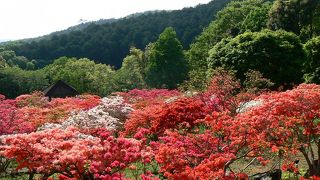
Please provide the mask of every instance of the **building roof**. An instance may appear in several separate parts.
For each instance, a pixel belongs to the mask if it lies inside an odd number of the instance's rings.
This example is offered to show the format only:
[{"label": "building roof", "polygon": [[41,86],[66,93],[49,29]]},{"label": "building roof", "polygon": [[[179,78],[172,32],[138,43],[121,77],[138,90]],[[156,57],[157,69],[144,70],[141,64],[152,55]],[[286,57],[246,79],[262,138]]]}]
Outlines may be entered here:
[{"label": "building roof", "polygon": [[51,96],[55,91],[60,90],[60,92],[62,87],[65,91],[69,91],[72,95],[78,94],[78,91],[73,87],[64,82],[65,81],[60,80],[55,83],[51,85],[43,91],[44,95],[47,96]]}]

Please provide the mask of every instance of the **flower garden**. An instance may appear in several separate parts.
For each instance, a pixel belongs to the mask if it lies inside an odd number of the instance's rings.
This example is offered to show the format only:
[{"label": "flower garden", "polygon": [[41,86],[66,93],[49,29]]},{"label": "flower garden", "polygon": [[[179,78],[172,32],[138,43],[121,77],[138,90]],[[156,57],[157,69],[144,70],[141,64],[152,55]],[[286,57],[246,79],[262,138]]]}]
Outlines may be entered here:
[{"label": "flower garden", "polygon": [[[0,96],[0,133],[1,137],[0,156],[0,177],[39,179],[145,179],[248,179],[251,174],[246,170],[250,166],[279,166],[284,171],[302,179],[319,179],[320,173],[320,86],[313,84],[301,84],[294,89],[283,92],[272,92],[268,91],[254,92],[242,90],[238,82],[229,77],[214,77],[205,92],[185,93],[174,90],[157,89],[149,90],[132,90],[128,92],[115,93],[111,96],[102,98],[92,95],[84,95],[62,99],[56,98],[50,101],[40,93],[19,96],[15,99],[10,99]],[[294,159],[298,154],[306,161],[307,172],[303,175],[300,169],[295,166]],[[273,160],[276,156],[278,161]]]}]

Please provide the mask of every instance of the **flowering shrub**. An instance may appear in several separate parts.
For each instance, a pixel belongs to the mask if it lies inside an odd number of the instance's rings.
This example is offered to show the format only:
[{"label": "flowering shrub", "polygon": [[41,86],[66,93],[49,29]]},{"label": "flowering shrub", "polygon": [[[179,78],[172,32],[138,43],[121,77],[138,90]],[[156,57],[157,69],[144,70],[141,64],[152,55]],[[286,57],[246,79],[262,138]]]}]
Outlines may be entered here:
[{"label": "flowering shrub", "polygon": [[[210,178],[215,177],[220,178],[224,177],[224,167],[225,163],[233,158],[233,156],[226,157],[223,161],[222,157],[226,155],[219,153],[220,148],[219,143],[219,139],[213,136],[209,133],[193,135],[193,134],[182,135],[178,133],[174,132],[167,132],[167,136],[159,138],[162,141],[158,147],[156,158],[157,162],[161,165],[160,171],[164,173],[165,176],[171,179],[196,179],[196,177],[204,177],[207,173],[207,180],[210,176],[202,166],[208,166],[209,161],[211,160],[215,161],[217,157],[221,157],[221,162],[216,162],[216,166],[212,166],[211,170],[212,168],[214,175]],[[198,170],[203,169],[202,173]]]},{"label": "flowering shrub", "polygon": [[59,98],[53,99],[53,101],[49,102],[43,97],[41,93],[36,93],[29,95],[22,95],[18,97],[14,100],[2,100],[0,104],[0,135],[7,134],[23,133],[27,133],[35,131],[38,127],[46,123],[60,123],[64,121],[69,115],[73,111],[91,108],[99,104],[100,100],[99,96],[94,96],[88,95],[75,98],[64,98],[66,99]]},{"label": "flowering shrub", "polygon": [[182,98],[177,100],[170,103],[164,103],[160,105],[149,106],[144,109],[135,111],[131,114],[129,119],[125,122],[125,134],[128,135],[138,131],[137,130],[139,127],[150,128],[151,132],[155,134],[161,135],[166,129],[177,129],[181,128],[189,130],[193,128],[197,124],[197,120],[205,118],[207,111],[203,102],[199,100],[190,98]]},{"label": "flowering shrub", "polygon": [[214,75],[209,84],[207,90],[199,95],[199,96],[206,105],[211,112],[215,111],[220,112],[227,112],[233,116],[237,114],[237,110],[240,105],[251,100],[255,97],[255,94],[247,92],[242,89],[241,90],[240,81],[235,78],[234,74],[225,70],[221,69],[217,69],[214,74]]},{"label": "flowering shrub", "polygon": [[[302,84],[295,89],[289,91],[277,93],[271,93],[257,97],[264,102],[259,106],[255,107],[250,110],[240,114],[236,119],[235,124],[241,124],[242,128],[246,128],[247,136],[255,139],[251,146],[259,146],[263,145],[266,149],[272,147],[270,151],[277,153],[285,153],[284,155],[296,154],[298,152],[302,153],[308,164],[310,172],[310,175],[320,175],[320,163],[313,164],[319,159],[314,155],[320,152],[320,143],[319,139],[320,135],[320,122],[318,118],[320,117],[320,86],[312,84]],[[312,144],[317,144],[319,147],[316,152],[311,148]]]},{"label": "flowering shrub", "polygon": [[123,102],[123,98],[119,96],[112,97],[106,97],[101,99],[101,103],[97,106],[88,110],[80,111],[76,111],[70,114],[68,119],[61,123],[61,125],[57,124],[53,124],[47,123],[37,129],[42,130],[50,128],[62,128],[66,129],[67,127],[72,126],[77,127],[83,129],[83,128],[90,129],[101,128],[103,127],[109,130],[118,130],[122,129],[124,123],[127,118],[129,113],[133,110],[130,105]]},{"label": "flowering shrub", "polygon": [[26,94],[18,96],[15,100],[16,100],[17,104],[20,108],[23,107],[27,106],[32,107],[42,107],[46,105],[48,103],[47,98],[45,98],[42,92],[35,92],[31,94]]},{"label": "flowering shrub", "polygon": [[[2,99],[0,105],[0,135],[9,134],[0,138],[4,142],[0,147],[0,157],[5,158],[9,161],[15,159],[18,164],[18,169],[26,168],[31,177],[35,173],[41,174],[43,179],[47,178],[55,173],[60,174],[59,179],[124,179],[128,178],[125,172],[139,170],[139,175],[134,178],[151,179],[156,177],[146,169],[147,164],[154,163],[158,165],[160,175],[170,179],[247,179],[244,169],[248,166],[234,168],[232,164],[242,159],[257,159],[262,166],[268,164],[271,160],[270,156],[281,155],[285,163],[281,164],[283,170],[298,173],[298,169],[293,164],[290,158],[300,152],[305,159],[309,167],[308,176],[317,179],[320,174],[319,154],[320,150],[320,86],[313,84],[303,84],[292,90],[284,92],[273,92],[262,94],[256,97],[252,94],[243,93],[237,84],[231,77],[217,75],[206,92],[190,97],[183,97],[165,90],[163,96],[145,90],[137,90],[130,93],[124,93],[123,97],[118,96],[103,98],[88,95],[75,98],[55,99],[50,102],[37,103],[43,99],[35,95],[23,96],[15,100]],[[31,133],[40,125],[43,131]],[[30,133],[25,134],[9,135],[16,133]],[[318,148],[311,148],[314,144]],[[78,128],[69,128],[74,125]],[[120,132],[124,126],[124,131]]]},{"label": "flowering shrub", "polygon": [[130,164],[134,162],[140,161],[144,164],[150,163],[153,157],[153,153],[151,147],[145,147],[141,141],[135,139],[127,138],[115,138],[108,133],[104,132],[99,132],[98,134],[101,139],[101,144],[103,148],[99,153],[94,155],[93,159],[94,159],[90,167],[90,171],[94,174],[95,178],[102,179],[123,178],[123,173],[122,175],[120,171],[128,167],[132,169],[137,168]]},{"label": "flowering shrub", "polygon": [[122,92],[117,94],[119,95],[123,97],[124,97],[125,101],[133,105],[134,109],[142,109],[150,105],[155,105],[160,104],[166,100],[172,97],[182,96],[180,92],[175,90],[159,89],[153,89],[149,90],[145,89],[140,90],[138,89],[134,89],[126,93]]},{"label": "flowering shrub", "polygon": [[58,129],[50,130],[27,134],[15,135],[10,136],[4,139],[5,146],[0,154],[9,159],[15,159],[18,164],[17,169],[27,168],[29,173],[30,174],[36,173],[43,174],[45,178],[50,176],[54,173],[60,173],[70,177],[78,178],[87,176],[88,171],[84,167],[89,163],[89,159],[99,148],[99,139],[97,138],[85,139],[79,138],[79,132],[75,129],[62,130]]},{"label": "flowering shrub", "polygon": [[24,133],[33,131],[35,129],[35,125],[31,122],[26,121],[23,119],[24,115],[20,110],[19,112],[18,104],[17,106],[16,100],[12,100],[6,99],[8,100],[2,100],[0,104],[0,135],[9,134],[20,133]]},{"label": "flowering shrub", "polygon": [[42,131],[28,134],[12,135],[3,140],[4,145],[0,147],[1,151],[0,155],[8,159],[15,159],[18,164],[17,169],[27,168],[31,177],[34,173],[41,174],[43,179],[47,178],[56,173],[61,174],[60,178],[91,179],[95,178],[100,179],[107,179],[124,177],[122,171],[133,163],[139,160],[144,163],[150,163],[153,154],[150,147],[145,148],[142,142],[135,139],[119,138],[115,138],[107,131],[103,130],[99,130],[87,135],[81,133],[77,128],[69,128],[65,130],[55,129]]}]

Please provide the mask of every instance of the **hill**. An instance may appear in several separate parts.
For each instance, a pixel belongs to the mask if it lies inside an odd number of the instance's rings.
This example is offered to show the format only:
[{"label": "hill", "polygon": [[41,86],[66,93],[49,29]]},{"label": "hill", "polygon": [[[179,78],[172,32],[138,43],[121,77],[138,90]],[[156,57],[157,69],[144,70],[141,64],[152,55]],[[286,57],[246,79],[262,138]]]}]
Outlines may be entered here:
[{"label": "hill", "polygon": [[149,42],[155,41],[160,33],[167,27],[172,26],[176,31],[179,38],[186,49],[194,39],[214,18],[217,12],[232,0],[214,0],[207,4],[189,8],[185,8],[181,10],[167,11],[153,11],[140,14],[135,14],[121,19],[110,21],[106,21],[100,20],[100,23],[85,23],[78,26],[72,27],[64,31],[53,33],[43,37],[32,39],[17,41],[13,41],[9,43],[5,43],[6,49],[14,50],[17,55],[26,57],[29,59],[35,59],[40,63],[40,67],[51,63],[55,59],[62,56],[77,57],[77,58],[86,57],[94,60],[97,62],[111,65],[117,68],[120,67],[123,59],[129,52],[129,48],[132,46],[143,49]]}]

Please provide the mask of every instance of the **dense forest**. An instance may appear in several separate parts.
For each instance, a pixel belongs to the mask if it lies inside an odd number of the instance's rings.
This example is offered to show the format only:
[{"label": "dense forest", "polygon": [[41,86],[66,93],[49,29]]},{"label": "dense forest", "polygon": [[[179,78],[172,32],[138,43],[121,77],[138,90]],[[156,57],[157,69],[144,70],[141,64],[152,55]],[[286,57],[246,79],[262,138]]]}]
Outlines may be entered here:
[{"label": "dense forest", "polygon": [[7,49],[14,50],[18,55],[27,57],[29,59],[37,59],[41,68],[44,64],[52,63],[52,60],[64,56],[81,58],[84,57],[91,59],[98,63],[104,63],[119,68],[123,59],[129,52],[130,47],[134,46],[141,49],[145,47],[149,42],[155,41],[160,33],[167,27],[172,27],[176,30],[178,38],[186,49],[192,41],[214,18],[216,13],[226,5],[231,0],[217,0],[205,5],[200,5],[193,8],[186,8],[181,10],[169,11],[153,11],[142,13],[134,14],[121,19],[104,21],[102,20],[73,27],[65,31],[54,33],[48,36],[32,39],[12,42],[6,45]]}]

